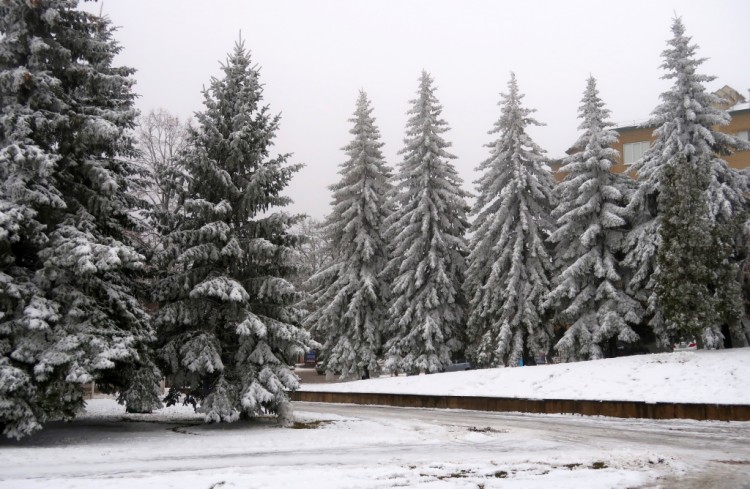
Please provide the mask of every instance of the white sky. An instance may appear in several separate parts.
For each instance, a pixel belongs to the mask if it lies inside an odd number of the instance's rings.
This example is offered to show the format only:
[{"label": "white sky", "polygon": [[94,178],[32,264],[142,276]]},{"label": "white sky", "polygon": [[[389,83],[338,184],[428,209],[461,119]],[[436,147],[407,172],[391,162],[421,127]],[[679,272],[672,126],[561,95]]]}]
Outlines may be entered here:
[{"label": "white sky", "polygon": [[[143,112],[160,107],[185,118],[202,109],[202,90],[213,76],[221,76],[220,63],[232,49],[240,30],[255,62],[261,66],[261,80],[265,85],[265,102],[283,117],[275,146],[278,152],[294,152],[292,161],[306,163],[287,190],[295,201],[290,210],[322,218],[329,211],[330,193],[326,187],[338,180],[338,166],[346,157],[340,149],[350,141],[350,119],[359,88],[366,91],[371,99],[389,165],[397,166],[409,106],[423,68],[433,75],[450,130],[446,135],[458,157],[454,162],[468,190],[474,191],[475,167],[487,157],[488,132],[499,115],[499,92],[505,92],[510,70],[515,71],[527,107],[538,109],[536,118],[547,125],[529,131],[551,157],[560,157],[577,136],[577,109],[589,73],[598,79],[600,92],[616,123],[646,119],[668,84],[660,78],[661,52],[665,49],[674,15],[680,15],[706,61],[701,72],[718,77],[708,88],[715,91],[726,83],[746,95],[750,85],[748,50],[750,46],[750,3],[746,0],[632,0],[625,2],[586,1],[364,0],[104,0],[103,11],[120,29],[115,36],[124,48],[116,63],[136,67],[138,106]],[[83,8],[98,12],[102,4],[84,3]]]}]

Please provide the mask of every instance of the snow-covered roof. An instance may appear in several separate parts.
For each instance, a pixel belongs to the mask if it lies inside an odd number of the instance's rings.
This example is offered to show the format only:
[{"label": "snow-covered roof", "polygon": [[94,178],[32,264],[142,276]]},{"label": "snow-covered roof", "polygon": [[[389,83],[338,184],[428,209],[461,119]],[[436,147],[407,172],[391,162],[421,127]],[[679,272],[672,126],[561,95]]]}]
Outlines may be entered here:
[{"label": "snow-covered roof", "polygon": [[[649,127],[649,117],[644,119],[639,119],[620,122],[615,123],[614,130],[620,130],[634,128],[644,128]],[[745,110],[750,110],[750,102],[741,102],[727,109],[729,113]]]},{"label": "snow-covered roof", "polygon": [[614,129],[617,130],[631,128],[636,128],[647,127],[650,120],[650,118],[646,118],[642,119],[638,119],[615,123]]}]

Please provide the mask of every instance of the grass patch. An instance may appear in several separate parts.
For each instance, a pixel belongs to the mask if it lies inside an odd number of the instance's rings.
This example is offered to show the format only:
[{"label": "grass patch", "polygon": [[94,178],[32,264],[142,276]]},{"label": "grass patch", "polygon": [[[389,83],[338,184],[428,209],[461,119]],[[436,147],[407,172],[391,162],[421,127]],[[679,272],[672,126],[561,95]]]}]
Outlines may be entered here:
[{"label": "grass patch", "polygon": [[508,472],[504,471],[499,471],[494,474],[495,479],[496,478],[507,478],[508,474]]},{"label": "grass patch", "polygon": [[508,430],[500,430],[490,427],[475,427],[473,426],[468,428],[468,431],[472,432],[481,433],[508,433]]},{"label": "grass patch", "polygon": [[471,471],[463,469],[456,472],[451,473],[446,475],[439,476],[436,478],[440,480],[451,479],[465,478],[471,475],[473,475]]},{"label": "grass patch", "polygon": [[596,461],[598,462],[594,462],[591,467],[592,469],[597,470],[603,469],[608,467],[604,462]]},{"label": "grass patch", "polygon": [[295,421],[289,428],[296,429],[317,429],[325,425],[332,423],[332,421],[317,420],[315,421],[306,421],[308,422]]},{"label": "grass patch", "polygon": [[724,464],[733,465],[750,465],[750,461],[746,460],[717,460],[716,462]]}]

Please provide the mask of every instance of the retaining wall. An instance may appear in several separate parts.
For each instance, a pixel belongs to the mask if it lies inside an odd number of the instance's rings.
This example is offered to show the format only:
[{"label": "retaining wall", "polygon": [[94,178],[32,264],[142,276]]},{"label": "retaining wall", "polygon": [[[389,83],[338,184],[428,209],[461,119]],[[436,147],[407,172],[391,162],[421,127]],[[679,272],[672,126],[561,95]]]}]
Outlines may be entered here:
[{"label": "retaining wall", "polygon": [[297,391],[290,394],[293,401],[338,403],[446,409],[461,409],[485,411],[554,414],[567,414],[596,415],[625,418],[680,419],[735,421],[750,421],[750,405],[703,404],[683,403],[652,403],[628,401],[609,401],[505,398],[387,394]]}]

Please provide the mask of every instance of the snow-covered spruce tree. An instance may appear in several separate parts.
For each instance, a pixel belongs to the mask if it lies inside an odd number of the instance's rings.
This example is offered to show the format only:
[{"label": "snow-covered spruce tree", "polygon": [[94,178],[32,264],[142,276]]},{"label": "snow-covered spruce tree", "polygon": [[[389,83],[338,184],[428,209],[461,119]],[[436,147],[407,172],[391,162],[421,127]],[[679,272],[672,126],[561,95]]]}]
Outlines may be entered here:
[{"label": "snow-covered spruce tree", "polygon": [[441,136],[450,129],[441,117],[442,107],[436,97],[432,77],[423,70],[416,99],[412,100],[403,148],[400,152],[403,156],[398,172],[392,204],[394,211],[389,221],[388,236],[392,237],[392,257],[385,275],[394,277],[392,302],[389,307],[390,325],[386,347],[386,371],[437,372],[450,363],[452,354],[463,345],[465,302],[462,289],[465,269],[466,244],[464,236],[468,228],[466,194],[461,188],[462,182],[450,160],[456,158],[446,150],[452,145]]},{"label": "snow-covered spruce tree", "polygon": [[390,188],[391,170],[386,164],[381,151],[380,133],[373,118],[369,100],[364,92],[360,92],[350,131],[354,138],[344,149],[348,158],[340,167],[341,180],[330,188],[333,192],[332,210],[326,221],[325,232],[328,245],[337,250],[333,263],[310,279],[310,284],[314,287],[312,305],[313,311],[305,321],[317,340],[323,343],[322,353],[327,371],[340,373],[342,378],[365,378],[378,373],[379,367],[377,361],[380,354],[387,314],[388,286],[378,275],[387,263],[387,248],[383,238],[383,223],[387,217],[385,197]]},{"label": "snow-covered spruce tree", "polygon": [[[667,162],[663,168],[663,180],[658,202],[661,209],[660,246],[656,256],[657,268],[654,277],[654,292],[665,322],[665,332],[669,337],[709,335],[720,338],[727,298],[741,301],[740,285],[735,277],[725,277],[721,274],[737,272],[722,263],[732,252],[731,228],[720,221],[715,222],[710,214],[707,199],[707,191],[710,180],[710,168],[701,161],[689,160],[683,156],[676,160]],[[730,304],[740,310],[743,304]],[[723,283],[733,288],[725,289]]]},{"label": "snow-covered spruce tree", "polygon": [[72,417],[83,405],[81,384],[96,380],[103,389],[118,390],[130,409],[149,410],[160,405],[156,391],[159,373],[148,357],[148,342],[152,336],[149,321],[137,298],[135,281],[144,259],[134,247],[131,233],[137,228],[129,213],[138,203],[130,194],[135,169],[129,159],[134,155],[132,140],[127,135],[137,114],[133,106],[131,69],[111,65],[120,49],[112,36],[113,30],[108,20],[77,10],[76,0],[19,1],[0,2],[0,227],[0,423],[6,436],[20,437],[36,430],[43,421]]},{"label": "snow-covered spruce tree", "polygon": [[498,139],[488,144],[491,154],[477,169],[485,173],[477,182],[478,197],[473,210],[472,234],[465,285],[465,290],[469,299],[468,334],[475,344],[471,349],[473,360],[479,366],[517,365],[519,360],[539,352],[548,353],[552,333],[550,323],[544,320],[543,301],[549,291],[552,261],[544,244],[553,228],[551,215],[554,183],[542,150],[525,131],[529,125],[542,125],[530,116],[534,111],[523,107],[515,76],[511,74],[508,94],[502,94],[500,117],[489,134],[500,133]]},{"label": "snow-covered spruce tree", "polygon": [[563,338],[554,346],[563,361],[600,358],[604,356],[608,341],[612,339],[627,342],[637,341],[638,337],[629,324],[638,324],[642,315],[640,304],[625,293],[618,256],[625,233],[624,207],[629,189],[630,178],[610,171],[617,158],[617,151],[611,147],[617,140],[617,135],[608,119],[609,113],[599,95],[595,79],[590,77],[579,110],[581,136],[575,144],[576,152],[565,159],[560,171],[568,174],[555,190],[558,204],[551,214],[557,221],[557,228],[547,240],[555,244],[554,255],[556,274],[552,288],[544,304],[556,314],[557,321],[568,326]]},{"label": "snow-covered spruce tree", "polygon": [[168,403],[176,402],[180,389],[189,389],[187,401],[198,402],[207,422],[236,421],[240,415],[251,416],[266,412],[285,413],[289,403],[287,391],[298,388],[298,380],[289,367],[310,345],[309,334],[298,326],[302,313],[294,307],[300,296],[287,279],[296,267],[295,249],[300,238],[289,233],[289,227],[301,218],[276,211],[291,201],[281,193],[300,166],[286,163],[289,155],[268,156],[279,122],[279,116],[270,116],[268,107],[263,105],[259,73],[240,40],[222,67],[223,75],[204,90],[204,111],[196,114],[197,128],[191,130],[183,161],[188,178],[188,187],[182,196],[179,225],[166,239],[166,247],[162,256],[165,275],[156,283],[155,296],[161,306],[156,317],[160,347],[158,352],[171,385]]},{"label": "snow-covered spruce tree", "polygon": [[[709,168],[709,183],[707,189],[707,203],[711,219],[722,225],[734,225],[745,205],[740,178],[720,157],[747,145],[736,138],[714,128],[730,123],[730,116],[726,111],[716,107],[721,99],[706,91],[704,84],[715,78],[697,73],[697,69],[704,60],[695,58],[697,46],[692,44],[680,19],[676,18],[672,25],[673,37],[662,55],[664,60],[661,67],[667,71],[663,78],[674,81],[673,86],[661,95],[662,102],[654,111],[648,125],[655,127],[656,140],[646,154],[630,168],[630,173],[638,176],[639,185],[627,208],[633,227],[627,238],[626,248],[628,253],[623,263],[633,271],[629,287],[647,309],[647,317],[660,345],[667,346],[675,339],[670,327],[665,321],[662,308],[654,292],[654,280],[657,270],[656,257],[661,244],[661,226],[664,209],[659,197],[665,179],[664,170],[668,164],[678,165],[682,158],[687,165],[703,165]],[[727,302],[721,308],[726,311],[720,321],[729,325],[732,336],[740,336],[740,311],[734,311],[735,298],[731,296],[736,288],[731,277],[733,273],[728,270],[719,274],[729,280],[722,284],[717,284]],[[702,335],[705,348],[721,347],[723,338],[716,325],[707,325]],[[720,263],[729,269],[737,268],[736,260],[729,254]]]}]

